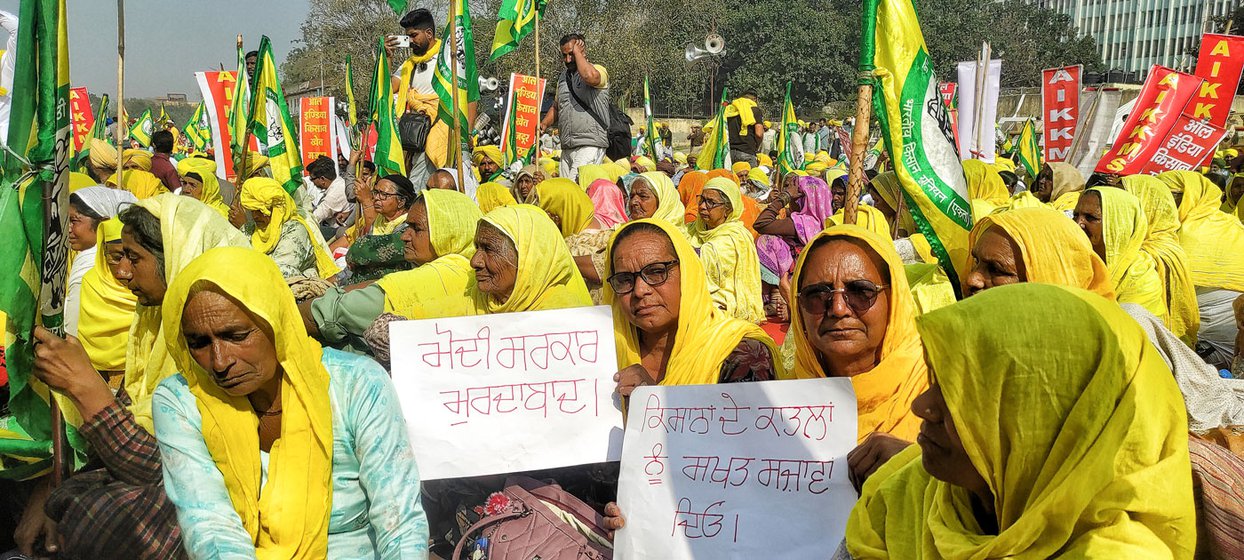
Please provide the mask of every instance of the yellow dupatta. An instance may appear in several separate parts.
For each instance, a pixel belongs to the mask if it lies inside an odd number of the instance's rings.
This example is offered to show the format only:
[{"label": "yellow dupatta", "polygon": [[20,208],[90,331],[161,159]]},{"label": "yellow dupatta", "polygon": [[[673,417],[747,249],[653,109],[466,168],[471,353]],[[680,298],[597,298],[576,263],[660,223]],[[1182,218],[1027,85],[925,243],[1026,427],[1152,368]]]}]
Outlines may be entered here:
[{"label": "yellow dupatta", "polygon": [[734,100],[726,107],[724,115],[727,118],[740,117],[741,127],[748,127],[753,126],[756,122],[753,110],[757,105],[756,102],[746,97],[741,97]]},{"label": "yellow dupatta", "polygon": [[1106,253],[1106,265],[1119,303],[1133,303],[1141,306],[1165,322],[1169,314],[1166,304],[1165,290],[1152,256],[1142,250],[1149,226],[1138,198],[1122,190],[1111,187],[1096,187],[1085,192],[1097,192],[1101,198],[1103,218],[1102,232]]},{"label": "yellow dupatta", "polygon": [[578,173],[577,184],[585,193],[591,185],[597,180],[603,179],[616,183],[617,179],[613,175],[603,164],[590,164],[578,167]]},{"label": "yellow dupatta", "polygon": [[265,228],[256,228],[251,238],[252,246],[261,253],[268,254],[272,252],[280,239],[282,226],[289,221],[295,221],[306,229],[314,251],[317,270],[321,278],[329,279],[341,271],[326,250],[316,242],[316,235],[311,226],[299,213],[293,198],[286,192],[276,180],[264,177],[257,177],[245,180],[239,193],[241,206],[247,210],[260,212],[270,217],[270,221]]},{"label": "yellow dupatta", "polygon": [[463,297],[474,277],[470,261],[475,252],[474,241],[477,224],[482,215],[478,206],[466,195],[460,192],[440,189],[430,189],[422,192],[414,204],[424,203],[427,209],[430,244],[438,258],[411,269],[388,274],[376,282],[385,292],[384,312],[420,319],[470,315],[473,309],[469,300]]},{"label": "yellow dupatta", "polygon": [[1165,172],[1158,176],[1173,192],[1182,192],[1182,199],[1177,209],[1181,225],[1179,232],[1180,242],[1188,256],[1189,267],[1194,284],[1199,287],[1220,288],[1235,291],[1244,291],[1244,225],[1236,218],[1219,210],[1222,193],[1220,189],[1202,175],[1188,171]]},{"label": "yellow dupatta", "polygon": [[805,263],[812,247],[820,242],[831,239],[847,239],[864,243],[886,263],[889,280],[889,314],[886,332],[881,345],[878,362],[873,370],[850,377],[858,403],[858,440],[862,442],[871,432],[887,433],[908,441],[915,441],[921,422],[911,411],[911,402],[928,387],[928,375],[923,356],[921,341],[915,327],[916,305],[912,297],[905,268],[889,237],[855,225],[838,225],[824,230],[813,239],[797,260],[789,299],[792,303],[791,329],[788,336],[793,338],[795,346],[795,368],[783,378],[810,379],[827,377],[819,352],[808,339],[808,330],[796,305]]},{"label": "yellow dupatta", "polygon": [[[148,171],[141,169],[127,169],[124,172],[125,189],[134,195],[136,199],[143,200],[169,192],[161,180]],[[106,186],[118,187],[116,173],[106,180]]]},{"label": "yellow dupatta", "polygon": [[847,523],[846,545],[853,558],[939,559],[944,558],[1067,558],[1192,559],[1197,532],[1183,397],[1165,362],[1150,343],[1142,328],[1114,303],[1081,290],[1027,283],[998,287],[916,319],[928,361],[966,453],[993,495],[999,533],[987,536],[977,525],[967,490],[931,477],[923,467],[918,446],[911,446],[868,479]]},{"label": "yellow dupatta", "polygon": [[556,225],[550,220],[544,210],[532,205],[520,204],[496,209],[480,218],[504,233],[514,244],[518,254],[517,273],[514,287],[506,301],[498,302],[488,294],[480,291],[473,277],[470,282],[467,295],[473,302],[475,314],[505,313],[590,306],[592,301],[585,284]]},{"label": "yellow dupatta", "polygon": [[[969,246],[974,247],[980,236],[991,227],[998,227],[1018,246],[1025,269],[1027,282],[1051,284],[1086,289],[1111,300],[1115,299],[1111,277],[1106,265],[1095,253],[1088,238],[1078,226],[1061,212],[1045,207],[1033,208],[1021,208],[1002,212],[979,218],[969,236]],[[965,275],[964,287],[967,292]]]},{"label": "yellow dupatta", "polygon": [[[862,204],[857,206],[856,225],[886,238],[891,238],[890,225],[882,212],[874,207]],[[826,228],[845,224],[845,209],[839,209],[830,217],[825,220],[824,224]]]},{"label": "yellow dupatta", "polygon": [[917,230],[909,209],[905,208],[900,212],[899,203],[903,196],[900,183],[894,171],[886,171],[873,178],[870,184],[890,208],[896,212],[896,218],[899,228],[909,234],[915,234]]},{"label": "yellow dupatta", "polygon": [[692,246],[697,249],[706,272],[714,304],[731,316],[754,323],[759,323],[765,319],[761,295],[760,267],[754,238],[741,219],[744,209],[741,191],[737,182],[721,177],[714,177],[704,185],[703,190],[715,190],[722,193],[730,203],[731,213],[723,224],[711,229],[707,228],[702,219],[698,218],[688,226],[688,238]]},{"label": "yellow dupatta", "polygon": [[[167,286],[172,284],[187,265],[206,250],[223,246],[250,247],[249,239],[213,210],[199,201],[168,193],[138,201],[137,205],[151,212],[159,221],[164,254],[164,279]],[[164,332],[161,326],[161,306],[148,306],[137,304],[128,336],[123,387],[133,403],[128,407],[143,428],[152,433],[152,395],[161,381],[177,372],[177,367],[167,349]]]},{"label": "yellow dupatta", "polygon": [[177,163],[177,171],[182,177],[192,172],[197,174],[202,179],[202,186],[199,200],[205,204],[211,207],[227,219],[229,212],[229,207],[224,202],[220,192],[218,179],[215,174],[217,166],[214,160],[194,157],[187,157]]},{"label": "yellow dupatta", "polygon": [[995,207],[1007,204],[1010,194],[1002,178],[993,167],[979,160],[969,159],[962,162],[965,176],[967,181],[969,196],[971,200],[982,200]]},{"label": "yellow dupatta", "polygon": [[137,299],[129,289],[116,280],[107,264],[106,249],[107,244],[120,241],[123,225],[116,217],[99,223],[94,267],[86,273],[82,281],[80,295],[79,339],[97,371],[123,371],[126,366],[126,356],[127,340],[134,315]]},{"label": "yellow dupatta", "polygon": [[639,175],[644,183],[657,196],[658,206],[651,219],[663,221],[673,226],[681,232],[686,225],[684,217],[686,210],[678,191],[674,186],[670,177],[661,172],[648,172]]},{"label": "yellow dupatta", "polygon": [[[162,319],[170,353],[187,383],[202,417],[202,439],[222,476],[233,507],[256,548],[257,559],[303,559],[326,558],[331,509],[333,432],[328,372],[322,363],[322,346],[306,334],[295,300],[273,260],[250,248],[226,247],[208,251],[193,261],[169,287]],[[261,454],[258,430],[259,419],[246,397],[228,395],[189,354],[182,332],[182,318],[185,306],[192,294],[208,288],[232,297],[250,314],[272,330],[281,376],[281,413],[280,436],[272,445],[266,482],[261,489]]]},{"label": "yellow dupatta", "polygon": [[1086,182],[1083,176],[1077,168],[1069,164],[1061,162],[1045,163],[1051,168],[1053,179],[1053,186],[1051,192],[1050,203],[1056,210],[1065,211],[1073,211],[1077,204],[1079,197],[1084,190]]},{"label": "yellow dupatta", "polygon": [[557,215],[560,220],[559,228],[563,237],[567,237],[584,231],[590,224],[594,217],[595,208],[590,198],[574,181],[564,178],[552,178],[541,182],[535,188],[538,206],[550,214]]},{"label": "yellow dupatta", "polygon": [[1200,317],[1195,288],[1188,264],[1188,257],[1179,241],[1180,224],[1177,207],[1169,190],[1161,180],[1149,175],[1136,175],[1121,177],[1122,188],[1138,198],[1149,224],[1149,232],[1141,248],[1154,258],[1159,275],[1163,280],[1167,307],[1169,311],[1167,326],[1178,337],[1191,347],[1195,347],[1200,323]]},{"label": "yellow dupatta", "polygon": [[[659,228],[672,243],[678,260],[680,298],[677,332],[664,375],[659,381],[659,385],[681,385],[712,384],[718,382],[723,362],[745,338],[759,341],[769,348],[775,367],[781,368],[781,361],[773,339],[755,324],[728,316],[714,305],[709,293],[703,266],[694,250],[676,226],[665,220],[651,218],[629,222],[620,226],[611,237],[606,258],[606,277],[614,274],[614,254],[616,239],[621,232],[638,224],[648,224]],[[613,305],[614,330],[619,370],[641,362],[638,330],[630,324],[608,282],[604,282],[602,296]]]},{"label": "yellow dupatta", "polygon": [[478,209],[483,213],[489,212],[496,208],[517,203],[510,190],[498,183],[494,182],[487,182],[480,185],[476,191],[476,195],[478,202]]}]

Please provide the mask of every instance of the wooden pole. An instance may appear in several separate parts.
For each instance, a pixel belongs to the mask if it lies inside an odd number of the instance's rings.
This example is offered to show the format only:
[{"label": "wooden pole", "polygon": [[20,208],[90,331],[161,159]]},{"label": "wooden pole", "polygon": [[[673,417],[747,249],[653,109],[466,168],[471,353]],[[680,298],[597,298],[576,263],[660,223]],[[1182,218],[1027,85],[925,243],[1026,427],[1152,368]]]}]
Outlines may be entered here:
[{"label": "wooden pole", "polygon": [[117,73],[118,77],[117,92],[117,118],[116,141],[118,153],[118,164],[116,173],[118,190],[125,190],[124,175],[124,161],[122,155],[124,151],[124,143],[128,136],[129,123],[125,119],[123,90],[124,74],[125,31],[124,20],[124,0],[117,0],[118,12],[118,68]]},{"label": "wooden pole", "polygon": [[985,98],[985,89],[987,81],[989,62],[991,57],[989,45],[986,41],[978,58],[976,77],[976,89],[974,97],[974,147],[973,159],[979,159],[984,153],[982,146],[983,114],[983,106]]},{"label": "wooden pole", "polygon": [[[537,8],[535,16],[534,42],[535,44],[535,75],[538,80],[541,76],[540,22],[541,20],[540,10]],[[537,133],[534,143],[534,152],[533,163],[538,163],[541,156],[541,150],[540,143],[542,134],[541,134],[537,125]],[[542,122],[544,115],[539,113],[539,107],[538,105],[537,112]],[[511,98],[511,104],[515,98],[514,92],[510,92]],[[542,105],[543,97],[537,102]],[[517,145],[514,152],[518,153]]]},{"label": "wooden pole", "polygon": [[451,82],[452,116],[454,123],[454,138],[449,144],[452,151],[451,155],[456,162],[457,175],[457,191],[465,193],[465,183],[464,164],[462,156],[462,124],[458,114],[460,110],[459,97],[459,92],[457,22],[456,0],[451,0],[449,12],[449,44],[451,59]]},{"label": "wooden pole", "polygon": [[871,116],[872,86],[871,75],[866,76],[862,75],[858,89],[854,128],[852,132],[852,140],[847,193],[844,208],[844,222],[848,224],[856,224],[858,202],[865,183],[865,176],[863,167],[865,155],[868,149],[869,131],[869,124]]}]

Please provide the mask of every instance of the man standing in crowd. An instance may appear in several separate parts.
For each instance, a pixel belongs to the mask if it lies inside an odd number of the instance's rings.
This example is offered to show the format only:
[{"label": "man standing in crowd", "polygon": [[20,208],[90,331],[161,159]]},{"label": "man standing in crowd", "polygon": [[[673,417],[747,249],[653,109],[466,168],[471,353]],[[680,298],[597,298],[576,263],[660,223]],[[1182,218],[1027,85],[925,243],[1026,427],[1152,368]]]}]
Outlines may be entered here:
[{"label": "man standing in crowd", "polygon": [[562,36],[560,43],[566,69],[558,78],[556,101],[541,123],[543,130],[556,125],[560,132],[561,150],[560,176],[576,180],[579,166],[599,163],[605,155],[608,145],[608,127],[610,123],[610,100],[608,75],[606,67],[589,62],[585,52],[585,43],[583,35],[575,33]]},{"label": "man standing in crowd", "polygon": [[703,131],[702,126],[698,124],[693,124],[688,137],[690,144],[689,154],[694,155],[698,155],[703,146],[705,135]]},{"label": "man standing in crowd", "polygon": [[174,192],[181,187],[180,178],[175,164],[171,162],[170,156],[174,148],[174,136],[169,130],[160,130],[152,134],[151,139],[153,151],[151,173],[161,181],[169,192]]},{"label": "man standing in crowd", "polygon": [[733,162],[747,162],[753,167],[757,166],[757,154],[764,131],[763,120],[763,115],[757,104],[757,94],[749,91],[739,98],[734,100],[726,109],[727,125],[729,136],[731,158]]},{"label": "man standing in crowd", "polygon": [[818,132],[817,136],[818,140],[817,151],[829,151],[833,141],[835,138],[835,130],[829,124],[826,118],[821,118],[818,123]]},{"label": "man standing in crowd", "polygon": [[774,146],[776,139],[776,131],[769,120],[764,122],[765,130],[761,142],[760,153],[767,154],[774,150]]}]

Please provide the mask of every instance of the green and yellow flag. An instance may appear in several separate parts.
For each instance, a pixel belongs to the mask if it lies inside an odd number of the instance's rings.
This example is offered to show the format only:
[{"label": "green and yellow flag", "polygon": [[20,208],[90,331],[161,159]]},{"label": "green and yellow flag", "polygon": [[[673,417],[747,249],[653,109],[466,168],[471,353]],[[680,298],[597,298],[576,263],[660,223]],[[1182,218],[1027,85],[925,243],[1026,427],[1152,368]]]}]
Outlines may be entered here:
[{"label": "green and yellow flag", "polygon": [[729,150],[728,126],[726,122],[725,111],[728,106],[728,90],[724,87],[719,109],[714,118],[704,128],[705,136],[705,142],[698,157],[696,167],[700,170],[708,170],[728,168],[732,165]]},{"label": "green and yellow flag", "polygon": [[383,36],[377,42],[377,65],[373,75],[369,98],[370,119],[377,132],[377,138],[373,160],[378,176],[393,174],[406,175],[405,158],[397,131],[388,59]]},{"label": "green and yellow flag", "polygon": [[262,36],[255,73],[255,82],[249,110],[248,129],[267,146],[267,155],[273,178],[291,195],[302,183],[303,162],[296,141],[297,127],[290,115],[282,90],[268,37]]},{"label": "green and yellow flag", "polygon": [[879,120],[886,145],[917,228],[925,237],[956,290],[960,284],[957,275],[969,262],[968,234],[973,224],[966,182],[954,142],[946,106],[940,100],[938,85],[912,0],[864,0],[860,72],[872,76],[874,113]]},{"label": "green and yellow flag", "polygon": [[782,119],[777,139],[777,150],[778,154],[777,165],[780,175],[784,176],[802,168],[804,157],[800,142],[793,140],[798,131],[799,126],[791,98],[792,83],[788,81],[785,95]]},{"label": "green and yellow flag", "polygon": [[659,161],[661,150],[658,148],[662,145],[657,130],[654,124],[654,119],[649,86],[649,78],[645,74],[644,87],[644,108],[646,124],[646,132],[645,145],[641,148],[645,153],[655,161]]},{"label": "green and yellow flag", "polygon": [[194,150],[200,152],[205,152],[211,143],[211,129],[204,103],[200,102],[184,126],[183,131]]},{"label": "green and yellow flag", "polygon": [[146,109],[140,116],[133,126],[129,130],[129,137],[137,141],[142,147],[149,147],[151,143],[151,135],[154,131],[154,124],[150,109]]},{"label": "green and yellow flag", "polygon": [[106,129],[107,112],[109,107],[109,96],[103,93],[96,114],[96,118],[81,151],[75,155],[73,160],[76,171],[85,172],[85,162],[89,159],[90,153],[91,139],[98,139],[113,143],[113,139],[107,136]]},{"label": "green and yellow flag", "polygon": [[[69,251],[67,243],[70,127],[69,104],[69,63],[65,0],[22,0],[19,11],[18,49],[27,54],[16,61],[7,148],[0,155],[0,233],[5,241],[0,246],[0,282],[0,315],[4,315],[6,360],[9,383],[8,415],[0,417],[0,478],[22,480],[42,475],[50,469],[52,441],[49,389],[33,377],[33,328],[40,323],[58,334],[63,333],[63,310]],[[69,442],[77,451],[86,447],[75,431],[68,427]],[[71,413],[70,422],[81,421]]]},{"label": "green and yellow flag", "polygon": [[1038,137],[1033,119],[1028,119],[1025,123],[1018,138],[1016,149],[1019,161],[1030,177],[1035,179],[1042,168],[1042,151],[1038,143]]},{"label": "green and yellow flag", "polygon": [[[432,84],[440,99],[438,119],[448,124],[453,129],[455,116],[461,123],[462,135],[458,142],[448,142],[449,156],[446,163],[456,163],[461,151],[461,147],[467,143],[472,126],[467,117],[468,113],[467,108],[469,103],[477,101],[479,97],[479,79],[475,56],[471,20],[467,0],[452,0],[455,4],[455,19],[447,24],[442,36],[442,47],[438,55]],[[457,66],[457,94],[458,108],[453,107],[453,87],[451,56],[455,56],[451,34],[452,26],[456,26],[454,33],[458,46],[456,50]]]},{"label": "green and yellow flag", "polygon": [[517,48],[523,39],[534,30],[538,14],[543,17],[547,0],[503,0],[498,11],[496,28],[490,52],[490,62],[495,60]]},{"label": "green and yellow flag", "polygon": [[352,131],[357,125],[357,108],[354,93],[354,82],[352,70],[351,56],[347,54],[345,64],[345,90],[348,106],[347,123]]},{"label": "green and yellow flag", "polygon": [[241,160],[245,152],[249,150],[249,144],[246,140],[246,133],[250,107],[251,91],[249,76],[246,72],[245,53],[240,44],[237,48],[237,64],[235,76],[235,84],[232,95],[228,118],[228,125],[231,137],[230,146],[233,162],[233,166],[238,175],[242,175]]},{"label": "green and yellow flag", "polygon": [[171,120],[169,116],[167,115],[165,105],[163,102],[160,106],[160,111],[158,116],[156,120],[157,125],[163,126],[163,124]]}]

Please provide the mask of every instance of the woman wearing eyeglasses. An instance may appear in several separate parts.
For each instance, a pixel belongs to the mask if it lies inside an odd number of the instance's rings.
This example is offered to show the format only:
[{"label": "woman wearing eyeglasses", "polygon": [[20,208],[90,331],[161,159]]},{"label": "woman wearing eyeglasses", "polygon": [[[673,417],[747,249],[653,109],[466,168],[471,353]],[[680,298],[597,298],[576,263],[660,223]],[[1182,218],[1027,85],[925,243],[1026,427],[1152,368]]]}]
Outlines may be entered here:
[{"label": "woman wearing eyeglasses", "polygon": [[728,178],[716,177],[706,183],[698,199],[698,219],[688,227],[688,238],[700,256],[708,281],[708,289],[714,305],[730,316],[758,324],[765,319],[761,295],[762,288],[759,261],[755,247],[755,240],[741,219],[743,212],[743,201],[739,185]]},{"label": "woman wearing eyeglasses", "polygon": [[375,280],[387,274],[409,269],[410,265],[404,258],[404,243],[400,237],[406,226],[407,213],[416,196],[414,184],[404,176],[395,174],[383,177],[370,186],[362,180],[357,180],[355,189],[361,214],[358,220],[333,246],[349,246],[345,259],[351,273],[350,283],[360,283]]},{"label": "woman wearing eyeglasses", "polygon": [[929,386],[921,342],[915,326],[916,309],[902,262],[891,240],[855,224],[829,227],[814,238],[796,263],[792,290],[797,309],[793,311],[789,337],[793,338],[796,350],[795,368],[787,375],[792,378],[850,377],[858,402],[858,438],[861,444],[848,458],[852,474],[862,480],[896,452],[916,439],[921,420],[911,412],[911,402]]}]

